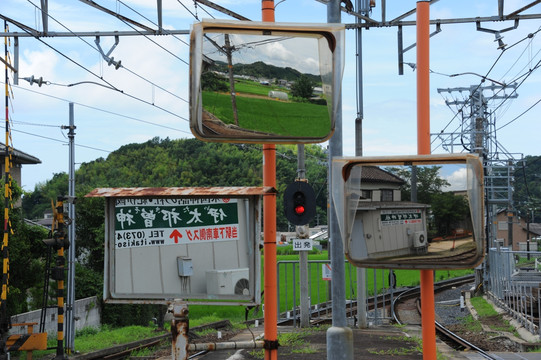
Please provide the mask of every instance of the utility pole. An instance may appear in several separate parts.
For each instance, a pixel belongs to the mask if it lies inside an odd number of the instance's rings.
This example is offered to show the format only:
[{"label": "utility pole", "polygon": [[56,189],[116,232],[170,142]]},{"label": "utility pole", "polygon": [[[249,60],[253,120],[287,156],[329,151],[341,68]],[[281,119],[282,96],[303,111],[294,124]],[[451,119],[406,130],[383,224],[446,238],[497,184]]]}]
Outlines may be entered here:
[{"label": "utility pole", "polygon": [[[329,211],[330,215],[329,230],[329,240],[331,252],[331,258],[332,278],[331,282],[332,290],[332,326],[327,331],[327,360],[335,360],[353,360],[353,334],[351,328],[347,327],[346,319],[345,272],[344,250],[334,204],[332,200],[332,180],[331,171],[329,170]],[[342,146],[342,100],[340,96],[337,102],[337,107],[335,123],[335,130],[334,134],[329,141],[329,169],[331,168],[333,158],[342,156],[343,152]],[[328,23],[339,23],[341,20],[340,0],[330,0],[327,6],[327,17]]]},{"label": "utility pole", "polygon": [[[357,51],[357,88],[358,102],[357,117],[355,120],[355,156],[363,156],[362,129],[362,125],[364,118],[363,93],[363,70],[362,53],[362,27],[359,26],[356,30],[357,41],[356,45]],[[357,280],[357,284],[356,288],[357,292],[357,306],[358,328],[365,328],[368,326],[366,306],[366,268],[356,267]],[[366,0],[356,0],[356,11],[364,15],[365,15],[369,12],[370,8]],[[358,24],[362,23],[362,18],[356,18],[356,23]]]},{"label": "utility pole", "polygon": [[68,251],[68,277],[66,307],[66,351],[67,355],[74,353],[74,338],[75,334],[74,317],[75,287],[75,206],[74,202],[75,196],[75,168],[74,139],[75,135],[74,114],[74,104],[69,102],[69,126],[62,126],[62,129],[68,129],[69,147],[69,168],[68,201],[68,216],[69,220],[68,229],[68,239],[70,243]]},{"label": "utility pole", "polygon": [[234,49],[231,45],[229,34],[224,34],[225,42],[224,51],[227,58],[230,87],[232,107],[234,117],[235,125],[239,126],[238,121],[238,117],[236,100],[236,96],[234,79],[233,68],[232,57],[232,53]]},{"label": "utility pole", "polygon": [[[308,282],[308,251],[304,250],[299,251],[300,291],[300,327],[309,327],[310,323],[310,302]],[[305,157],[304,144],[297,145],[298,152],[297,156],[298,164],[297,177],[299,181],[307,181],[305,167]],[[296,225],[296,237],[299,239],[307,239],[309,236],[309,225]]]},{"label": "utility pole", "polygon": [[[514,210],[512,201],[514,176],[512,171],[522,155],[509,153],[496,141],[496,129],[495,118],[489,110],[489,102],[494,100],[514,98],[518,97],[516,92],[517,84],[503,84],[484,77],[481,84],[447,89],[438,89],[438,93],[469,92],[470,96],[464,100],[445,101],[447,105],[456,105],[463,116],[461,130],[456,133],[441,133],[436,135],[441,139],[443,148],[455,152],[465,150],[473,153],[477,153],[482,160],[485,168],[485,178],[487,221],[487,249],[493,246],[493,242],[497,237],[497,229],[495,225],[498,207],[506,207],[507,211],[508,239],[507,245],[511,247],[513,240],[512,231]],[[492,92],[493,96],[487,97],[483,96],[485,90]],[[491,81],[492,85],[482,85],[486,80]],[[508,89],[511,93],[505,93]]]}]

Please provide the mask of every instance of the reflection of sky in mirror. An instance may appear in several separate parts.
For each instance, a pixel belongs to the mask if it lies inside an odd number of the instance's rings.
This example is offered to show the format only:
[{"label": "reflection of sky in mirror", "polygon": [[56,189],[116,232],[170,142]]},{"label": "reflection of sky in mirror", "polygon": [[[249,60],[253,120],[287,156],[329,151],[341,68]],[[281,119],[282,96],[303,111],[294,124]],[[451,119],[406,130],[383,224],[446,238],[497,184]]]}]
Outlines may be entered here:
[{"label": "reflection of sky in mirror", "polygon": [[[292,37],[230,34],[230,44],[235,48],[232,55],[233,63],[250,64],[259,61],[282,68],[289,67],[297,70],[302,73],[319,74],[318,45],[317,39],[313,38],[298,38]],[[226,57],[224,53],[218,50],[209,41],[205,39],[204,44],[204,52],[210,59],[226,62]],[[224,47],[224,36],[210,33],[206,35],[219,45]]]},{"label": "reflection of sky in mirror", "polygon": [[445,165],[440,170],[440,176],[449,182],[450,186],[447,186],[442,189],[444,191],[461,191],[467,189],[467,169],[465,165]]}]

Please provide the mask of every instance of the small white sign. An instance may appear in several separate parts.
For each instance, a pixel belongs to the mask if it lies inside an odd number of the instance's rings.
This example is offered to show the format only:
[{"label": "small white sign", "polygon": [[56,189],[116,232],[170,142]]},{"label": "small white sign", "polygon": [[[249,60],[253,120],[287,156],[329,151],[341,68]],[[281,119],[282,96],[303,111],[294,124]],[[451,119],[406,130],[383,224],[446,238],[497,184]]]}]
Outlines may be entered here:
[{"label": "small white sign", "polygon": [[312,248],[313,244],[311,239],[293,239],[293,250],[298,251],[308,251],[312,250]]},{"label": "small white sign", "polygon": [[332,280],[332,272],[331,265],[329,264],[322,264],[322,280],[324,280],[328,281]]}]

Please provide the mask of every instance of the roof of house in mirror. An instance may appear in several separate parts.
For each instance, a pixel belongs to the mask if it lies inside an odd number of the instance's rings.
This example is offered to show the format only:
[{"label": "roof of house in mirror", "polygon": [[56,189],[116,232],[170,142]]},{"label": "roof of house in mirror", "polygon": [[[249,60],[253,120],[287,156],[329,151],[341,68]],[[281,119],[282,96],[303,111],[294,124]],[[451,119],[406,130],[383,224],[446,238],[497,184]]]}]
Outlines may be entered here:
[{"label": "roof of house in mirror", "polygon": [[372,182],[377,183],[382,182],[389,183],[393,183],[401,185],[406,181],[397,176],[376,166],[362,166],[361,175],[361,182]]}]

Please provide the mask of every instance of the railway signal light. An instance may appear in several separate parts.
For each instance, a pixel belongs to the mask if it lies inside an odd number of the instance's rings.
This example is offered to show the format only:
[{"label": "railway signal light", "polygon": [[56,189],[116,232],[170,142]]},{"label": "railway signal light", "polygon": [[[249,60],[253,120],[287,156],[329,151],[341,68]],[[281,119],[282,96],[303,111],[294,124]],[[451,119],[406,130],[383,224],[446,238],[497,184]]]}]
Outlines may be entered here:
[{"label": "railway signal light", "polygon": [[284,194],[284,209],[287,220],[294,225],[306,225],[315,217],[316,211],[316,198],[314,190],[307,182],[301,181],[295,181],[288,186]]}]

